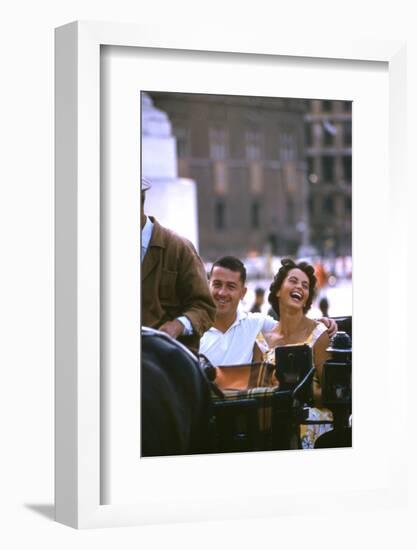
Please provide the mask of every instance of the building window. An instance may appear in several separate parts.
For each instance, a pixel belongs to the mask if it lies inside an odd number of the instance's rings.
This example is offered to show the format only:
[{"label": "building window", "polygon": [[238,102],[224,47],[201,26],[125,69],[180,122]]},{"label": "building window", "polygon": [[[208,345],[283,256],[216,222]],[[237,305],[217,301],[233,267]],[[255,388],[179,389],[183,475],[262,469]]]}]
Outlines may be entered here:
[{"label": "building window", "polygon": [[245,131],[245,150],[246,158],[251,161],[255,161],[260,160],[261,156],[261,134],[259,130],[255,129],[250,129]]},{"label": "building window", "polygon": [[323,100],[321,105],[322,107],[322,112],[326,112],[327,113],[332,111],[332,101],[328,100]]},{"label": "building window", "polygon": [[210,158],[213,160],[226,160],[228,152],[227,135],[225,128],[214,127],[209,129],[209,138]]},{"label": "building window", "polygon": [[249,167],[250,189],[252,193],[261,193],[263,189],[263,170],[261,162],[254,161],[250,163]]},{"label": "building window", "polygon": [[322,170],[323,180],[326,182],[332,182],[334,177],[334,157],[332,156],[323,156],[322,159]]},{"label": "building window", "polygon": [[344,109],[346,113],[351,113],[352,111],[352,101],[344,101]]},{"label": "building window", "polygon": [[288,133],[282,133],[280,136],[280,157],[283,162],[286,162],[295,160],[297,156],[296,148],[295,135]]},{"label": "building window", "polygon": [[344,138],[343,136],[345,146],[351,146],[352,144],[352,122],[350,121],[345,121],[343,125],[344,134]]},{"label": "building window", "polygon": [[344,156],[343,159],[343,166],[344,178],[347,182],[351,182],[352,178],[352,158],[349,156]]},{"label": "building window", "polygon": [[253,202],[251,206],[251,223],[252,229],[258,229],[260,225],[260,204],[257,202]]},{"label": "building window", "polygon": [[289,196],[287,201],[286,208],[287,225],[292,225],[294,224],[295,216],[295,211],[294,204],[291,198]]},{"label": "building window", "polygon": [[227,164],[223,161],[218,160],[213,162],[213,176],[214,190],[216,194],[221,195],[225,195],[228,191],[228,173]]},{"label": "building window", "polygon": [[337,132],[337,128],[336,127],[332,122],[328,121],[324,121],[323,124],[323,131],[324,129],[323,135],[324,145],[327,146],[333,146],[334,144],[334,138]]},{"label": "building window", "polygon": [[333,197],[331,196],[327,196],[324,201],[323,207],[324,211],[327,215],[333,215],[334,211],[334,204]]},{"label": "building window", "polygon": [[176,126],[178,127],[174,127],[174,134],[176,138],[177,150],[177,157],[180,159],[187,158],[189,155],[189,144],[190,142],[188,133],[188,129],[182,127]]},{"label": "building window", "polygon": [[313,217],[314,217],[314,212],[315,214],[314,207],[314,199],[312,195],[310,194],[308,198],[308,211],[310,216]]},{"label": "building window", "polygon": [[305,143],[306,147],[311,147],[313,144],[312,128],[312,124],[311,124],[307,122],[305,125]]},{"label": "building window", "polygon": [[311,157],[307,157],[307,176],[310,180],[310,175],[314,173],[314,159]]},{"label": "building window", "polygon": [[308,175],[314,173],[314,159],[311,157],[307,157],[307,171]]},{"label": "building window", "polygon": [[345,198],[345,211],[347,214],[351,214],[352,210],[352,200],[350,196],[346,197]]},{"label": "building window", "polygon": [[225,206],[224,202],[220,200],[216,202],[215,207],[215,225],[216,229],[220,231],[224,229],[225,227]]}]

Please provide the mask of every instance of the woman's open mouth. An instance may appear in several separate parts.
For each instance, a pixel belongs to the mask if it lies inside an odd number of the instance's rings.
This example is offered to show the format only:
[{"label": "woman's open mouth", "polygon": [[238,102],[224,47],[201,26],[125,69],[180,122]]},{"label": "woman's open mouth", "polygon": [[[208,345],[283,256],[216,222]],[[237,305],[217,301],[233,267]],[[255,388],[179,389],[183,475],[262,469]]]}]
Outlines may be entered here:
[{"label": "woman's open mouth", "polygon": [[297,301],[301,302],[303,298],[303,296],[300,292],[296,291],[294,291],[290,293],[290,297]]}]

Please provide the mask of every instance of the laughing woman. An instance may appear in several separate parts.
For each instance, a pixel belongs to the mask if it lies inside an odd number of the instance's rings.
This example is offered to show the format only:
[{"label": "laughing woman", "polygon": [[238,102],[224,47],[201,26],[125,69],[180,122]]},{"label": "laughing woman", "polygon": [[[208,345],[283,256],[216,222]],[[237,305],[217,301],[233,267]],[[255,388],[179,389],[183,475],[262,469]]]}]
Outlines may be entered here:
[{"label": "laughing woman", "polygon": [[[279,324],[266,336],[265,341],[258,340],[258,344],[264,353],[264,359],[270,363],[275,363],[275,348],[290,345],[308,344],[312,349],[315,372],[313,380],[313,393],[315,408],[310,409],[309,420],[332,420],[331,412],[326,409],[319,409],[321,402],[321,384],[323,365],[329,356],[326,349],[329,345],[329,337],[325,325],[306,316],[313,302],[317,279],[312,266],[305,262],[296,263],[290,259],[282,259],[282,264],[271,285],[268,299],[279,318]],[[301,431],[302,448],[312,448],[317,437],[332,427],[326,425],[311,425]]]}]

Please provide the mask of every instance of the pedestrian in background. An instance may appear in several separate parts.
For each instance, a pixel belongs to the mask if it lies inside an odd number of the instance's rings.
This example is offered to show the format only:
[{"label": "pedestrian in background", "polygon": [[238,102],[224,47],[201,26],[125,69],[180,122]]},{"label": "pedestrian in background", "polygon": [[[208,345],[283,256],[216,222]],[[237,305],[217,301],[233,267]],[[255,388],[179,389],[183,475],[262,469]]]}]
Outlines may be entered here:
[{"label": "pedestrian in background", "polygon": [[328,317],[329,311],[329,304],[328,299],[324,296],[320,299],[319,304],[319,309],[320,309],[323,316],[324,317]]},{"label": "pedestrian in background", "polygon": [[255,290],[255,301],[250,310],[251,313],[257,313],[261,312],[262,304],[263,306],[264,300],[265,291],[262,287],[257,287]]}]

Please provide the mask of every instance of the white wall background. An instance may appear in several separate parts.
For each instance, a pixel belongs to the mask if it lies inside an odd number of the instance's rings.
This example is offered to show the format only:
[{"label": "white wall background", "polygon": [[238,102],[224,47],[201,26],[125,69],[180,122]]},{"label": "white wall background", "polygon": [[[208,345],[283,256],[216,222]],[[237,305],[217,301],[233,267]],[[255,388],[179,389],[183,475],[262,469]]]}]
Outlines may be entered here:
[{"label": "white wall background", "polygon": [[[413,69],[408,82],[410,125],[408,129],[410,185],[412,181],[413,159],[417,146],[412,127],[417,128],[417,99],[415,19],[411,2],[401,0],[391,1],[345,2],[300,0],[293,2],[259,0],[255,3],[229,2],[218,0],[197,3],[189,0],[142,2],[138,0],[120,0],[116,2],[89,0],[67,2],[15,0],[2,9],[0,23],[1,80],[0,89],[0,185],[1,263],[0,278],[0,485],[0,547],[5,549],[24,548],[123,548],[157,548],[163,545],[172,548],[214,548],[239,543],[248,548],[265,544],[278,546],[280,536],[295,548],[349,548],[362,542],[383,548],[412,548],[416,541],[411,512],[388,511],[363,517],[334,517],[316,518],[313,503],[304,503],[314,514],[309,516],[217,524],[159,526],[78,532],[53,522],[53,313],[53,55],[54,27],[76,19],[171,24],[186,34],[188,25],[203,23],[212,26],[215,35],[217,19],[226,27],[244,26],[249,32],[290,33],[294,36],[313,32],[330,37],[349,32],[355,37],[376,37],[409,38],[410,65]],[[408,286],[410,301],[415,305],[415,260],[410,250],[410,280],[398,282]],[[416,215],[410,221],[410,230],[416,234]],[[410,364],[410,381],[415,381],[415,375]],[[410,214],[414,209],[410,187]],[[327,541],[322,530],[325,525],[329,536]]]}]

